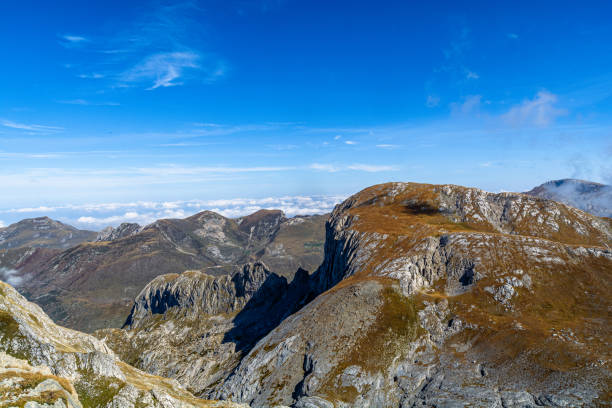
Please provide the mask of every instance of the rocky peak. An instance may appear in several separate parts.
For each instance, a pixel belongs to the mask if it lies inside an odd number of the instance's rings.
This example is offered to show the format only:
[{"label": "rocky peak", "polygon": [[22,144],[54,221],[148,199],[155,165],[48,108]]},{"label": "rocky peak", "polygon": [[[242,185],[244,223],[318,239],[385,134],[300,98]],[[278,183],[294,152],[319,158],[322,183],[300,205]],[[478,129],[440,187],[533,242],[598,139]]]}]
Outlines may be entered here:
[{"label": "rocky peak", "polygon": [[113,329],[99,330],[96,334],[110,342],[115,350],[129,362],[151,373],[175,378],[198,395],[207,396],[209,389],[229,375],[239,361],[252,347],[284,318],[299,308],[308,291],[308,272],[299,269],[290,285],[285,278],[270,272],[262,262],[246,264],[232,275],[214,277],[200,271],[187,271],[183,273],[160,276],[148,285],[135,300],[132,312],[123,330]]},{"label": "rocky peak", "polygon": [[[158,314],[163,314],[173,308],[185,315],[194,316],[201,314],[211,315],[236,312],[240,310],[248,303],[255,304],[269,296],[276,297],[286,291],[287,285],[286,279],[270,272],[264,264],[260,262],[246,264],[239,270],[232,275],[226,275],[215,277],[198,270],[187,271],[180,274],[170,274],[158,276],[145,287],[136,298],[131,312],[124,327],[131,328],[141,327],[146,318]],[[256,294],[258,299],[252,299]]]},{"label": "rocky peak", "polygon": [[111,226],[105,228],[99,232],[96,238],[95,242],[112,241],[127,237],[132,236],[140,232],[142,228],[139,224],[135,223],[122,223],[117,227],[115,228]]},{"label": "rocky peak", "polygon": [[239,225],[240,230],[249,235],[249,241],[256,241],[269,240],[276,232],[282,222],[286,220],[285,214],[280,210],[266,210],[264,209],[247,216],[239,218],[236,221]]},{"label": "rocky peak", "polygon": [[212,221],[217,223],[226,220],[226,217],[212,211],[205,210],[187,218],[188,221],[201,225],[204,225]]},{"label": "rocky peak", "polygon": [[562,179],[547,182],[525,193],[534,196],[557,201],[580,209],[597,216],[612,218],[612,186],[602,184],[588,181],[572,179]]}]

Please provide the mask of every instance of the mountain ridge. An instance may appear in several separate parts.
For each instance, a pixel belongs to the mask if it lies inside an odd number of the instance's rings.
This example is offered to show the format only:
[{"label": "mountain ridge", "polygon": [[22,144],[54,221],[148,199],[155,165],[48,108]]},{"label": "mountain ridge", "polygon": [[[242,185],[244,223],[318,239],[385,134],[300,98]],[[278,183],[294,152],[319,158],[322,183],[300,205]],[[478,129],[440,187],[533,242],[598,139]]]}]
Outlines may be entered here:
[{"label": "mountain ridge", "polygon": [[[159,275],[193,269],[204,269],[214,275],[233,273],[244,264],[259,259],[269,264],[279,274],[291,278],[299,267],[315,269],[322,260],[325,216],[304,216],[288,219],[279,211],[254,213],[251,224],[224,217],[208,210],[183,219],[161,219],[142,228],[126,225],[127,233],[114,239],[83,243],[58,253],[49,251],[43,256],[27,256],[14,266],[23,282],[18,288],[29,298],[40,303],[50,315],[60,323],[71,327],[90,332],[103,327],[120,327],[129,313],[133,299],[148,282]],[[18,258],[14,253],[9,258]]]},{"label": "mountain ridge", "polygon": [[[205,343],[213,347],[204,354],[190,353],[192,360],[226,353],[223,338],[235,328],[234,315],[200,313],[186,305],[168,304],[168,309],[146,318],[155,320],[152,337],[138,327],[98,332],[122,355],[122,347],[137,339],[138,349],[147,358],[134,364],[146,369],[180,372],[180,381],[204,397],[237,400],[258,408],[277,404],[295,407],[440,406],[462,402],[481,406],[518,407],[589,405],[606,399],[605,384],[610,382],[610,361],[605,339],[611,337],[606,321],[612,277],[611,222],[553,201],[516,193],[495,194],[461,186],[390,183],[367,188],[337,205],[326,225],[324,261],[315,273],[303,275],[294,309],[286,308],[280,322],[236,359],[229,358],[220,379],[213,366],[194,377],[186,374],[191,366],[178,359],[162,360],[176,347],[199,350]],[[221,339],[216,346],[201,336],[187,336],[182,344],[165,343],[163,352],[156,351],[155,340],[176,338],[177,331],[192,332],[189,321],[225,321],[211,331]],[[166,363],[146,365],[157,360]],[[170,283],[181,276],[172,275]]]}]

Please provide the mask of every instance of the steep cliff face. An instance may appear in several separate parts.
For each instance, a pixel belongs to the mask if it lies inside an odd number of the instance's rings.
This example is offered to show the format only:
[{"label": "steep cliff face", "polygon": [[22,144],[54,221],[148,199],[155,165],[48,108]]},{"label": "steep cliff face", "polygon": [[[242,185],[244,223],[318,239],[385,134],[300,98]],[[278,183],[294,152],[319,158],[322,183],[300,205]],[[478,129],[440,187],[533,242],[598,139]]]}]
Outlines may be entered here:
[{"label": "steep cliff face", "polygon": [[104,342],[92,336],[55,325],[39,307],[27,301],[9,285],[0,281],[0,403],[4,406],[20,406],[87,407],[157,407],[162,408],[181,407],[238,406],[230,403],[218,403],[197,399],[172,380],[147,374],[122,362]]},{"label": "steep cliff face", "polygon": [[300,270],[292,283],[287,283],[286,278],[270,272],[264,264],[258,262],[253,264],[246,264],[232,275],[215,277],[200,271],[187,271],[183,273],[159,276],[143,289],[135,301],[130,315],[123,330],[113,329],[98,330],[95,335],[105,339],[123,360],[148,372],[177,379],[182,384],[198,395],[204,395],[227,376],[256,342],[276,326],[287,315],[298,309],[308,290],[307,272]]},{"label": "steep cliff face", "polygon": [[110,226],[106,228],[99,232],[95,240],[96,242],[105,241],[111,241],[131,236],[136,234],[140,232],[143,227],[136,223],[121,223],[118,227],[114,227]]},{"label": "steep cliff face", "polygon": [[[129,328],[141,328],[147,326],[147,320],[155,315],[161,315],[173,308],[180,310],[188,317],[194,317],[200,315],[232,314],[242,309],[250,301],[254,303],[264,300],[268,301],[286,292],[288,286],[286,279],[270,272],[262,262],[247,264],[233,275],[214,277],[201,271],[187,271],[181,274],[172,274],[159,276],[147,285],[135,300],[133,308],[125,326]],[[262,299],[252,299],[256,293]]]},{"label": "steep cliff face", "polygon": [[236,221],[241,231],[249,235],[249,242],[255,243],[263,240],[267,240],[277,232],[282,222],[287,220],[283,212],[279,210],[261,210],[248,216],[239,218]]},{"label": "steep cliff face", "polygon": [[262,338],[229,376],[209,394],[216,397],[234,399],[262,407],[279,404],[301,407],[364,406],[480,406],[517,407],[589,405],[609,401],[610,367],[608,312],[611,306],[612,271],[611,222],[552,201],[511,193],[496,194],[452,185],[437,186],[408,183],[392,183],[368,188],[337,206],[328,223],[324,263],[311,278],[311,287],[323,293]]},{"label": "steep cliff face", "polygon": [[[263,210],[238,220],[226,218],[213,212],[205,211],[188,218],[159,220],[137,232],[139,228],[136,224],[123,225],[103,236],[96,242],[89,242],[49,256],[26,257],[11,269],[11,274],[21,280],[20,291],[29,298],[37,302],[60,324],[86,331],[109,327],[120,327],[129,313],[133,299],[145,285],[157,276],[194,269],[204,269],[208,275],[219,276],[233,272],[237,266],[260,259],[271,263],[275,272],[291,280],[298,267],[315,269],[323,258],[324,217],[317,216],[286,219],[282,212]],[[12,253],[6,256],[7,261],[19,255]],[[3,255],[0,251],[0,267]]]}]

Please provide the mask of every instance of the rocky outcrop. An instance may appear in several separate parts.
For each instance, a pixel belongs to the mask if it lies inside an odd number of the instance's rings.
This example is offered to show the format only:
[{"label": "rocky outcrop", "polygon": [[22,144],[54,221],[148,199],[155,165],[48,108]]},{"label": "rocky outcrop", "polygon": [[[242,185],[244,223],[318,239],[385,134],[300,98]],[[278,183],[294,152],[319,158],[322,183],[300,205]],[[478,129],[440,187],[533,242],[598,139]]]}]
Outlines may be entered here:
[{"label": "rocky outcrop", "polygon": [[215,277],[200,271],[187,271],[179,275],[175,274],[159,276],[143,289],[135,301],[130,315],[123,330],[107,329],[96,332],[97,336],[106,340],[122,359],[150,373],[174,378],[198,395],[205,395],[229,374],[256,342],[276,326],[283,318],[297,310],[307,296],[308,286],[308,273],[301,269],[290,284],[287,279],[269,271],[262,262],[246,264],[232,275]]},{"label": "rocky outcrop", "polygon": [[27,301],[9,285],[0,282],[0,391],[0,400],[4,406],[21,405],[27,403],[27,407],[80,407],[82,402],[83,406],[108,407],[153,407],[166,408],[177,407],[236,406],[230,403],[224,404],[198,400],[174,381],[147,374],[122,362],[104,342],[92,336],[55,325],[39,307]]},{"label": "rocky outcrop", "polygon": [[286,292],[288,285],[286,280],[270,272],[263,263],[245,264],[242,269],[234,274],[215,277],[200,271],[187,271],[181,274],[159,276],[147,285],[137,297],[125,327],[130,328],[141,328],[146,326],[146,320],[155,315],[161,315],[173,308],[180,310],[188,317],[195,317],[199,315],[231,314],[242,310],[248,302],[257,303],[260,299],[254,299],[255,295],[268,298],[279,296]]},{"label": "rocky outcrop", "polygon": [[45,366],[31,366],[27,361],[15,358],[3,352],[0,352],[0,406],[21,406],[28,403],[27,407],[36,408],[50,407],[63,408],[82,408],[73,384],[65,378],[54,376],[49,368]]},{"label": "rocky outcrop", "polygon": [[110,226],[105,228],[99,232],[95,240],[96,242],[107,241],[112,241],[123,238],[132,236],[140,232],[142,228],[139,224],[135,223],[121,223],[117,228]]},{"label": "rocky outcrop", "polygon": [[608,290],[612,287],[612,254],[609,249],[611,229],[610,222],[555,202],[513,193],[493,194],[463,187],[393,183],[368,188],[337,206],[328,223],[324,262],[310,282],[321,294],[261,339],[225,381],[208,394],[220,398],[232,398],[260,407],[281,404],[302,407],[343,407],[482,406],[515,407],[596,405],[607,398],[605,393],[611,377],[606,343],[611,333],[606,321],[611,301]]},{"label": "rocky outcrop", "polygon": [[282,222],[286,221],[287,219],[282,211],[278,210],[260,210],[248,216],[239,218],[235,221],[239,224],[239,229],[249,235],[249,242],[255,242],[269,239],[271,237],[277,232]]},{"label": "rocky outcrop", "polygon": [[0,229],[0,250],[24,247],[33,248],[48,248],[65,249],[79,244],[83,242],[93,240],[97,234],[92,231],[80,230],[68,225],[46,217],[40,217],[36,218],[26,219]]},{"label": "rocky outcrop", "polygon": [[526,194],[561,202],[597,216],[612,218],[612,186],[587,181],[572,179],[561,179],[547,182],[530,190]]}]

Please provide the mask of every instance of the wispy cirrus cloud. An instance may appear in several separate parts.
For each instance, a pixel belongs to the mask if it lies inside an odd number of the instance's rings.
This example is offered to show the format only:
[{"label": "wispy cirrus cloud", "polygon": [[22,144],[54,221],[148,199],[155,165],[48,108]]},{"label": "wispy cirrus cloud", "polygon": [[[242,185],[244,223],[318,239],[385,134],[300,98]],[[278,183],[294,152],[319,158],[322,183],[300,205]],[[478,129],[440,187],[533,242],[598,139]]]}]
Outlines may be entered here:
[{"label": "wispy cirrus cloud", "polygon": [[469,95],[461,102],[453,103],[450,105],[451,109],[451,113],[454,115],[460,114],[461,115],[465,115],[477,113],[480,110],[482,98],[482,95]]},{"label": "wispy cirrus cloud", "polygon": [[98,102],[82,99],[72,99],[70,100],[64,100],[58,101],[58,103],[71,105],[92,106],[120,106],[120,103],[116,102]]},{"label": "wispy cirrus cloud", "polygon": [[78,77],[84,79],[100,79],[105,77],[105,74],[97,73],[93,72],[95,73],[85,74],[79,74]]},{"label": "wispy cirrus cloud", "polygon": [[83,36],[79,35],[67,34],[62,34],[64,35],[60,35],[60,44],[67,48],[71,48],[80,46],[84,44],[85,43],[89,42],[89,39]]},{"label": "wispy cirrus cloud", "polygon": [[34,153],[12,152],[4,152],[0,151],[0,158],[16,158],[23,159],[21,158],[30,159],[53,159],[65,157],[63,154],[57,153]]},{"label": "wispy cirrus cloud", "polygon": [[35,133],[55,133],[63,131],[64,129],[63,127],[53,126],[34,124],[28,124],[20,123],[9,120],[4,119],[0,119],[0,125],[8,128],[20,130],[27,131]]},{"label": "wispy cirrus cloud", "polygon": [[558,97],[554,94],[545,90],[537,92],[534,98],[525,100],[519,104],[511,108],[509,111],[502,115],[502,119],[509,124],[513,126],[533,126],[542,127],[547,126],[553,122],[559,117],[566,115],[568,112],[566,109],[557,107]]},{"label": "wispy cirrus cloud", "polygon": [[96,168],[76,168],[38,167],[13,171],[9,169],[0,173],[0,185],[6,188],[25,190],[40,188],[55,190],[70,186],[87,189],[94,185],[99,190],[115,191],[119,189],[138,189],[144,186],[185,185],[212,182],[225,182],[234,181],[238,178],[256,179],[260,177],[277,175],[304,168],[289,166],[197,166],[175,165],[161,165],[148,167]]},{"label": "wispy cirrus cloud", "polygon": [[395,171],[399,170],[399,166],[382,165],[362,164],[358,163],[349,165],[342,166],[333,164],[314,163],[309,166],[309,168],[315,170],[328,172],[349,171],[360,171],[372,173],[381,172],[391,171]]},{"label": "wispy cirrus cloud", "polygon": [[70,35],[63,35],[62,38],[63,39],[66,41],[68,41],[74,43],[79,43],[88,41],[87,38],[83,37],[84,36]]},{"label": "wispy cirrus cloud", "polygon": [[378,172],[397,171],[399,168],[395,166],[383,165],[358,164],[354,164],[346,167],[351,170],[369,172],[373,173]]},{"label": "wispy cirrus cloud", "polygon": [[140,62],[125,72],[120,77],[120,82],[124,85],[144,83],[145,84],[152,84],[145,90],[153,90],[162,87],[169,87],[183,85],[184,82],[178,80],[184,78],[188,72],[192,74],[205,74],[204,80],[211,81],[224,74],[224,67],[222,63],[218,61],[208,61],[195,51],[184,51],[182,52],[176,52],[160,53],[147,56]]},{"label": "wispy cirrus cloud", "polygon": [[95,61],[85,63],[84,68],[91,72],[77,75],[83,79],[106,80],[107,86],[120,88],[131,87],[153,90],[184,85],[192,80],[202,83],[213,82],[227,73],[227,63],[206,48],[201,39],[205,36],[201,28],[201,9],[193,2],[186,1],[167,5],[158,5],[114,33],[107,35],[100,33],[86,37],[71,35],[62,37],[62,44],[68,48],[87,49],[89,57]]},{"label": "wispy cirrus cloud", "polygon": [[334,165],[328,164],[317,163],[313,163],[308,167],[311,169],[321,171],[332,172],[336,172],[340,170],[340,168]]}]

